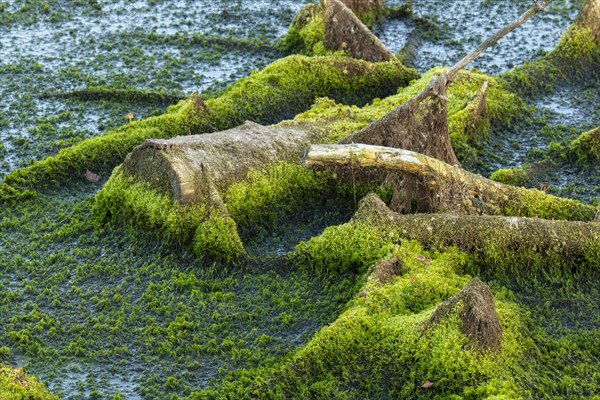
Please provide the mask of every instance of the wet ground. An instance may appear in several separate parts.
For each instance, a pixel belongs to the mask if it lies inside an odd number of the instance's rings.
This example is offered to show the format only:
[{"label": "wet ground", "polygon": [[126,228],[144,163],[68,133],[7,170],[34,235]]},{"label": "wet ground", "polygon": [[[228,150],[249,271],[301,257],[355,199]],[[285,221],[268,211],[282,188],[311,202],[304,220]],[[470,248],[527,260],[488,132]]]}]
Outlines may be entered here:
[{"label": "wet ground", "polygon": [[338,276],[334,281],[299,269],[285,255],[297,241],[319,234],[329,224],[342,222],[340,215],[323,218],[319,210],[297,216],[295,228],[277,232],[278,243],[272,243],[276,235],[266,234],[268,239],[256,239],[249,249],[264,256],[244,268],[199,261],[193,254],[169,246],[142,232],[109,226],[99,230],[88,217],[95,185],[83,184],[69,188],[70,196],[58,191],[40,200],[0,211],[0,344],[7,347],[9,356],[0,360],[26,369],[46,383],[52,392],[64,399],[110,398],[118,392],[128,399],[167,399],[174,395],[188,395],[194,390],[212,387],[229,372],[241,368],[250,368],[280,357],[309,340],[320,327],[334,321],[356,289],[356,275]]},{"label": "wet ground", "polygon": [[[247,272],[220,265],[200,265],[190,254],[176,252],[155,239],[111,228],[96,233],[87,220],[90,199],[99,186],[89,185],[51,194],[43,200],[0,212],[0,346],[9,346],[12,357],[4,361],[25,367],[65,398],[107,398],[119,390],[128,398],[164,398],[211,386],[229,371],[253,366],[282,355],[307,340],[320,326],[332,322],[349,299],[355,276],[328,283],[293,269],[283,256],[298,242],[319,234],[325,226],[343,221],[349,215],[336,212],[301,215],[275,232],[262,232],[249,241],[249,250],[263,260]],[[193,91],[211,93],[281,56],[274,48],[302,4],[293,0],[185,1],[148,0],[134,2],[53,0],[0,2],[0,178],[13,170],[57,152],[61,148],[125,123],[129,111],[138,119],[164,111],[168,104],[41,98],[42,93],[95,87],[144,89],[184,95]],[[435,21],[440,29],[421,41],[415,65],[419,71],[457,61],[488,34],[527,9],[529,1],[413,1],[416,15]],[[598,85],[562,89],[530,102],[538,106],[537,116],[556,128],[532,125],[525,130],[495,134],[488,168],[513,167],[536,159],[535,149],[542,151],[553,141],[563,141],[600,123],[598,112]],[[554,47],[560,33],[572,20],[578,3],[562,1],[483,55],[473,66],[491,74],[499,73]],[[550,183],[556,191],[577,198],[579,189],[572,182],[587,178],[585,199],[591,199],[599,183],[589,183],[589,173],[565,168],[555,171],[556,180]],[[401,51],[414,28],[414,22],[398,20],[383,23],[375,30],[393,51]]]},{"label": "wet ground", "polygon": [[[491,35],[515,20],[531,6],[532,1],[468,0],[449,1],[441,0],[412,0],[413,9],[416,16],[434,23],[435,29],[430,29],[420,36],[419,50],[414,65],[420,72],[424,72],[434,66],[450,66],[458,61]],[[469,67],[478,69],[488,74],[496,75],[524,62],[533,59],[555,47],[562,32],[573,20],[583,1],[557,0],[548,8],[548,12],[536,16],[524,25],[511,33],[504,39],[477,58]],[[403,49],[406,44],[407,38],[414,30],[414,23],[409,20],[391,20],[380,25],[375,31],[387,47],[396,53]],[[385,2],[392,7],[400,5],[404,2],[395,0]]]},{"label": "wet ground", "polygon": [[530,170],[531,181],[529,186],[536,187],[543,183],[548,184],[548,193],[596,204],[600,201],[600,171],[595,164],[576,164],[574,160],[564,159],[556,149],[562,147],[568,147],[580,134],[600,126],[600,83],[596,78],[568,83],[557,87],[552,92],[525,100],[535,109],[531,123],[521,123],[512,128],[495,131],[485,149],[480,166],[475,169],[486,177],[499,168],[511,168],[526,167]]}]

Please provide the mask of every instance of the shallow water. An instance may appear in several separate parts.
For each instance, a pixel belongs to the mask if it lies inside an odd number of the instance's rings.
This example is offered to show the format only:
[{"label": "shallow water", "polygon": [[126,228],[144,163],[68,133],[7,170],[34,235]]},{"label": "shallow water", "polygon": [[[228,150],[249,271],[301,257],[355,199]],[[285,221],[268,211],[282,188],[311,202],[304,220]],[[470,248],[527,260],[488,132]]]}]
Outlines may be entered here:
[{"label": "shallow water", "polygon": [[600,170],[594,165],[581,166],[558,158],[547,151],[554,143],[567,146],[582,133],[600,126],[600,82],[593,79],[583,81],[572,82],[558,87],[551,92],[527,100],[530,105],[535,107],[533,118],[534,122],[530,124],[519,124],[511,129],[497,130],[493,133],[490,142],[485,148],[482,165],[475,169],[486,177],[499,168],[514,168],[534,164],[535,172],[531,186],[536,187],[543,182],[549,184],[549,193],[588,202],[598,202],[600,198]]},{"label": "shallow water", "polygon": [[[36,5],[13,21],[4,13],[0,14],[0,140],[4,147],[0,154],[0,177],[17,168],[56,152],[60,148],[124,123],[126,114],[133,112],[138,120],[165,109],[166,105],[115,104],[39,98],[42,93],[63,92],[93,86],[161,90],[183,94],[221,88],[255,69],[260,69],[280,56],[273,48],[273,42],[283,36],[291,20],[302,4],[290,1],[241,1],[168,1],[104,2],[97,7],[70,6],[68,2],[50,2],[49,12]],[[56,130],[67,124],[71,140],[65,143],[58,134],[40,138],[31,133],[41,122],[62,112],[71,114],[63,121],[50,123]],[[7,11],[17,10],[22,2],[13,2]]]},{"label": "shallow water", "polygon": [[[468,0],[449,1],[441,0],[412,0],[415,15],[436,23],[441,31],[440,37],[423,39],[413,65],[422,73],[434,66],[450,66],[458,61],[492,34],[515,20],[532,5],[530,1]],[[492,75],[498,74],[554,48],[558,42],[561,32],[572,22],[582,1],[563,0],[555,2],[548,8],[548,12],[536,16],[488,50],[470,64],[469,68],[475,68]],[[389,21],[377,29],[383,32],[380,36],[384,44],[395,52],[401,50],[410,31],[405,22]],[[404,2],[389,1],[385,4],[396,6]]]}]

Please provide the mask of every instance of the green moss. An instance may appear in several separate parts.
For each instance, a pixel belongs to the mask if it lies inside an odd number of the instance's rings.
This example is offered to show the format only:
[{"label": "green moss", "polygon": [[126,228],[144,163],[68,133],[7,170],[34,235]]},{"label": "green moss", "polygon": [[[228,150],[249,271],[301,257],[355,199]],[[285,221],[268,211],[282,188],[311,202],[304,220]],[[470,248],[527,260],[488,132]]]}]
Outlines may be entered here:
[{"label": "green moss", "polygon": [[33,377],[27,376],[22,369],[15,369],[5,366],[0,366],[0,399],[7,400],[56,400],[57,398],[52,395]]},{"label": "green moss", "polygon": [[569,154],[580,163],[594,163],[600,161],[600,128],[596,128],[592,130],[584,133],[571,143],[568,149]]},{"label": "green moss", "polygon": [[107,173],[120,163],[133,148],[149,138],[170,138],[175,136],[204,133],[228,129],[250,120],[266,124],[289,118],[309,107],[315,97],[326,96],[351,104],[363,104],[373,98],[392,94],[398,86],[404,85],[417,76],[415,71],[406,68],[397,62],[390,62],[374,64],[342,57],[323,57],[311,58],[299,56],[292,56],[276,61],[261,71],[254,73],[225,90],[220,97],[203,102],[196,94],[189,99],[169,108],[168,112],[162,115],[135,122],[130,126],[125,126],[61,150],[56,156],[49,157],[28,167],[15,171],[5,177],[0,199],[18,197],[20,192],[32,195],[31,189],[67,182],[81,177],[87,169],[99,173]]},{"label": "green moss", "polygon": [[308,206],[310,202],[321,201],[325,200],[327,193],[331,194],[330,175],[323,172],[315,172],[307,169],[297,164],[281,163],[270,167],[263,171],[250,171],[246,180],[236,183],[229,188],[224,197],[229,212],[231,216],[242,230],[256,229],[258,227],[271,227],[283,213],[291,213],[299,208]]},{"label": "green moss", "polygon": [[576,78],[591,74],[591,80],[597,75],[597,65],[600,60],[600,44],[594,40],[594,35],[589,29],[574,22],[561,37],[557,46],[554,50],[537,60],[526,63],[500,76],[500,80],[505,83],[510,90],[516,93],[532,95],[541,92],[548,92],[552,90],[554,84],[561,81]]},{"label": "green moss", "polygon": [[205,219],[205,206],[199,205],[186,207],[164,195],[153,190],[146,185],[131,178],[124,176],[120,167],[116,167],[111,177],[97,195],[93,210],[94,214],[100,221],[104,220],[126,222],[130,225],[154,231],[171,243],[182,246],[190,243],[195,230]]},{"label": "green moss", "polygon": [[[438,304],[460,290],[469,280],[469,276],[459,276],[456,272],[467,259],[464,254],[452,248],[443,253],[427,253],[415,242],[405,242],[390,252],[406,264],[406,272],[384,285],[367,284],[363,292],[333,324],[322,329],[308,344],[278,366],[239,373],[226,380],[219,390],[192,394],[191,399],[226,398],[250,398],[259,395],[263,398],[429,398],[478,399],[503,395],[509,398],[519,398],[517,386],[512,377],[522,353],[520,345],[522,328],[517,306],[509,302],[495,302],[504,332],[502,348],[499,354],[488,353],[482,354],[470,350],[467,338],[462,334],[458,315],[454,315],[426,332],[420,328]],[[415,257],[424,254],[434,259],[427,267]],[[431,389],[425,390],[420,386],[427,381],[435,382]]]},{"label": "green moss", "polygon": [[283,39],[279,42],[278,47],[281,51],[309,55],[323,55],[327,53],[323,44],[323,40],[325,33],[325,26],[323,18],[323,9],[322,4],[315,5],[313,4],[308,4],[301,9],[294,19]]},{"label": "green moss", "polygon": [[47,93],[42,94],[41,98],[73,98],[83,100],[105,100],[131,103],[138,102],[158,103],[167,104],[177,103],[182,100],[185,100],[186,97],[176,93],[168,93],[164,91],[156,91],[142,90],[134,88],[120,89],[116,89],[102,86],[96,87],[90,86],[84,89],[67,92]]},{"label": "green moss", "polygon": [[233,219],[220,215],[216,214],[211,216],[197,227],[194,237],[193,249],[196,254],[201,257],[207,256],[213,259],[221,260],[230,264],[235,263],[245,256],[245,249],[239,237],[236,224]]},{"label": "green moss", "polygon": [[[286,34],[277,46],[280,51],[308,55],[344,54],[342,52],[332,52],[327,50],[323,44],[326,29],[324,21],[324,9],[321,1],[317,4],[309,4],[303,7],[295,17]],[[390,10],[376,8],[356,15],[371,30],[382,15],[391,14]],[[393,13],[396,15],[406,15],[408,11],[404,8]]]},{"label": "green moss", "polygon": [[385,255],[392,247],[391,243],[394,236],[383,239],[384,234],[379,228],[367,225],[351,223],[327,228],[320,236],[312,238],[307,242],[300,243],[296,248],[296,254],[303,260],[302,264],[319,274],[329,273],[333,274],[349,272],[360,273],[365,271],[368,266]]},{"label": "green moss", "polygon": [[[460,73],[448,90],[449,131],[454,149],[462,162],[473,163],[478,159],[478,154],[489,135],[491,129],[501,129],[510,127],[518,121],[528,118],[531,112],[520,97],[504,89],[495,78],[475,71]],[[355,106],[341,105],[330,99],[318,99],[310,110],[296,116],[294,120],[324,126],[332,142],[361,129],[407,101],[422,91],[434,76],[444,72],[445,68],[434,68],[406,87],[399,89],[397,94],[383,99],[374,99],[372,103],[360,108]],[[470,102],[485,80],[489,83],[486,98],[486,113],[474,124],[469,123],[474,111]]]},{"label": "green moss", "polygon": [[502,183],[514,186],[525,186],[530,181],[526,172],[523,168],[515,168],[513,169],[500,169],[492,173],[490,177],[491,180]]},{"label": "green moss", "polygon": [[93,207],[93,212],[98,221],[114,221],[151,232],[170,243],[180,246],[192,248],[198,256],[213,258],[229,262],[238,261],[244,254],[244,250],[234,221],[221,215],[213,210],[207,212],[205,204],[197,204],[189,206],[183,206],[165,195],[157,192],[141,182],[129,177],[125,177],[118,166],[103,188],[96,196],[96,201]]},{"label": "green moss", "polygon": [[597,211],[596,207],[578,201],[550,195],[542,191],[534,189],[527,189],[521,188],[522,192],[521,196],[515,197],[514,201],[509,200],[503,205],[502,214],[508,216],[535,217],[544,219],[578,221],[592,221],[595,217]]}]

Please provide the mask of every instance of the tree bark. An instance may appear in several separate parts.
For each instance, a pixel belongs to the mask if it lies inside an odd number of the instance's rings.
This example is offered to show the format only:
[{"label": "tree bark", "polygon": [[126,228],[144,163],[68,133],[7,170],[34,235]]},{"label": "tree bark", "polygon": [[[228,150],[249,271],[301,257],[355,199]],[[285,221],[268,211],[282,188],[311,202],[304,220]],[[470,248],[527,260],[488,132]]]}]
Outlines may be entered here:
[{"label": "tree bark", "polygon": [[363,13],[381,10],[382,12],[385,8],[383,0],[340,0],[343,4],[354,12],[354,14],[359,15]]},{"label": "tree bark", "polygon": [[493,181],[431,157],[412,151],[360,144],[342,145],[313,145],[308,145],[303,158],[303,164],[308,167],[333,168],[340,165],[349,166],[359,171],[366,168],[378,168],[388,171],[410,174],[422,185],[430,191],[429,206],[431,212],[456,212],[462,214],[506,214],[544,218],[592,221],[596,216],[596,208],[579,202],[549,195],[539,190],[516,187]]},{"label": "tree bark", "polygon": [[247,122],[241,126],[230,130],[210,134],[182,136],[167,140],[150,139],[133,150],[127,157],[123,164],[122,169],[125,175],[133,176],[162,193],[166,193],[182,204],[188,204],[206,200],[216,203],[220,203],[215,192],[222,192],[232,184],[244,179],[250,169],[262,169],[269,164],[286,161],[298,161],[307,143],[322,139],[318,130],[299,125],[289,126],[273,126],[267,127],[251,122]]},{"label": "tree bark", "polygon": [[600,0],[587,0],[584,4],[577,17],[574,23],[578,26],[588,29],[591,33],[596,44],[600,39]]},{"label": "tree bark", "polygon": [[419,241],[424,246],[431,248],[439,248],[453,246],[477,256],[481,256],[484,261],[491,256],[510,256],[509,252],[522,257],[540,256],[542,261],[550,262],[559,259],[568,260],[570,264],[585,264],[586,259],[592,266],[599,267],[597,258],[600,253],[600,222],[558,221],[533,218],[494,216],[483,215],[427,214],[404,215],[391,211],[378,196],[371,194],[362,199],[352,222],[374,225],[395,231],[404,239]]}]

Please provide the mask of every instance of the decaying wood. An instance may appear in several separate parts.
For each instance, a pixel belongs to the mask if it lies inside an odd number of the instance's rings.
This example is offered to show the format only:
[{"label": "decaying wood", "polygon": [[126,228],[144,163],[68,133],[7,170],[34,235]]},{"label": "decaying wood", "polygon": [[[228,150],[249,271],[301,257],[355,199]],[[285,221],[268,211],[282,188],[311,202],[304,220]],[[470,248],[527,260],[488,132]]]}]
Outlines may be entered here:
[{"label": "decaying wood", "polygon": [[583,27],[587,29],[591,32],[596,43],[600,40],[600,0],[587,0],[584,4],[579,13],[574,23],[579,27]]},{"label": "decaying wood", "polygon": [[360,143],[402,148],[417,151],[455,165],[458,161],[451,146],[447,124],[447,90],[449,85],[456,77],[459,72],[485,50],[531,18],[539,12],[544,10],[554,0],[544,0],[538,2],[515,21],[499,31],[480,45],[451,68],[439,77],[434,77],[424,90],[402,105],[393,110],[379,120],[372,123],[360,131],[341,140],[340,143]]},{"label": "decaying wood", "polygon": [[[340,144],[355,143],[361,143],[373,145],[407,149],[428,155],[458,166],[458,160],[452,148],[448,132],[448,114],[446,93],[447,85],[444,76],[440,76],[429,84],[427,89],[387,114],[379,120],[373,122],[363,129],[340,140]],[[438,95],[434,96],[431,90],[435,90]]]},{"label": "decaying wood", "polygon": [[[391,211],[377,195],[369,194],[360,201],[358,210],[353,217],[353,221],[378,226],[384,226],[397,232],[402,238],[419,241],[423,246],[434,248],[449,246],[455,246],[476,256],[489,251],[496,252],[496,256],[512,253],[524,257],[533,254],[542,257],[559,257],[577,263],[595,256],[600,249],[600,223],[594,222],[548,220],[535,218],[512,217],[481,215],[429,214],[419,214],[405,215]],[[485,267],[492,269],[492,264]]]},{"label": "decaying wood", "polygon": [[[481,53],[550,4],[553,0],[545,0],[537,3],[513,23],[502,29],[475,49],[442,75],[434,77],[424,90],[380,119],[371,123],[361,130],[340,140],[340,144],[359,143],[411,150],[445,162],[452,165],[459,165],[459,161],[454,152],[450,139],[448,122],[447,91],[450,84],[464,67]],[[389,171],[382,170],[378,173],[371,171],[370,176],[358,175],[360,180],[393,180],[397,182],[393,201],[394,209],[405,212],[418,211],[422,212],[430,211],[437,201],[433,199],[431,189],[412,177],[399,174],[389,176]],[[481,102],[476,106],[483,110],[485,106],[487,86],[483,86],[476,97]],[[335,172],[343,179],[350,175],[341,168]],[[354,170],[351,175],[353,180],[357,177]]]},{"label": "decaying wood", "polygon": [[469,340],[470,347],[480,352],[492,351],[497,352],[501,349],[502,339],[502,330],[496,310],[492,289],[478,278],[474,278],[458,293],[439,305],[433,314],[421,327],[426,331],[434,327],[453,314],[457,314],[460,318],[461,330]]},{"label": "decaying wood", "polygon": [[385,8],[383,0],[341,0],[342,3],[356,14],[358,15],[369,12],[375,11],[379,11],[379,10],[383,11]]},{"label": "decaying wood", "polygon": [[[339,165],[351,166],[356,169],[369,168],[381,168],[387,171],[398,171],[412,175],[431,192],[428,207],[432,212],[454,212],[462,214],[499,214],[508,209],[518,209],[519,204],[525,204],[533,198],[550,203],[558,198],[533,189],[527,189],[495,182],[461,168],[422,154],[407,150],[359,144],[341,145],[320,145],[314,144],[308,146],[303,157],[303,164],[308,167],[333,168]],[[569,210],[570,215],[585,220],[593,220],[596,212],[595,208],[581,203],[561,199]]]},{"label": "decaying wood", "polygon": [[307,143],[320,139],[321,132],[298,125],[293,126],[271,126],[267,127],[251,122],[247,122],[241,126],[230,130],[210,134],[182,136],[167,140],[149,140],[134,149],[127,157],[122,167],[124,173],[148,184],[163,193],[167,193],[183,204],[192,203],[208,198],[218,202],[211,186],[221,192],[234,183],[245,178],[248,171],[252,169],[262,169],[270,163],[299,160]]},{"label": "decaying wood", "polygon": [[406,267],[401,259],[397,257],[392,257],[392,258],[384,260],[380,262],[374,267],[372,271],[369,275],[369,280],[375,279],[378,284],[382,285],[388,282],[392,278],[403,273],[406,269]]},{"label": "decaying wood", "polygon": [[377,62],[388,61],[395,58],[393,55],[383,44],[360,20],[341,0],[323,0],[324,6],[324,19],[325,27],[324,44],[327,49],[333,51],[343,50],[352,57],[372,62]]},{"label": "decaying wood", "polygon": [[486,118],[487,114],[487,92],[489,84],[487,80],[482,83],[482,84],[476,93],[464,109],[469,113],[467,122],[465,128],[465,134],[471,138],[473,137],[477,126],[480,121]]}]

